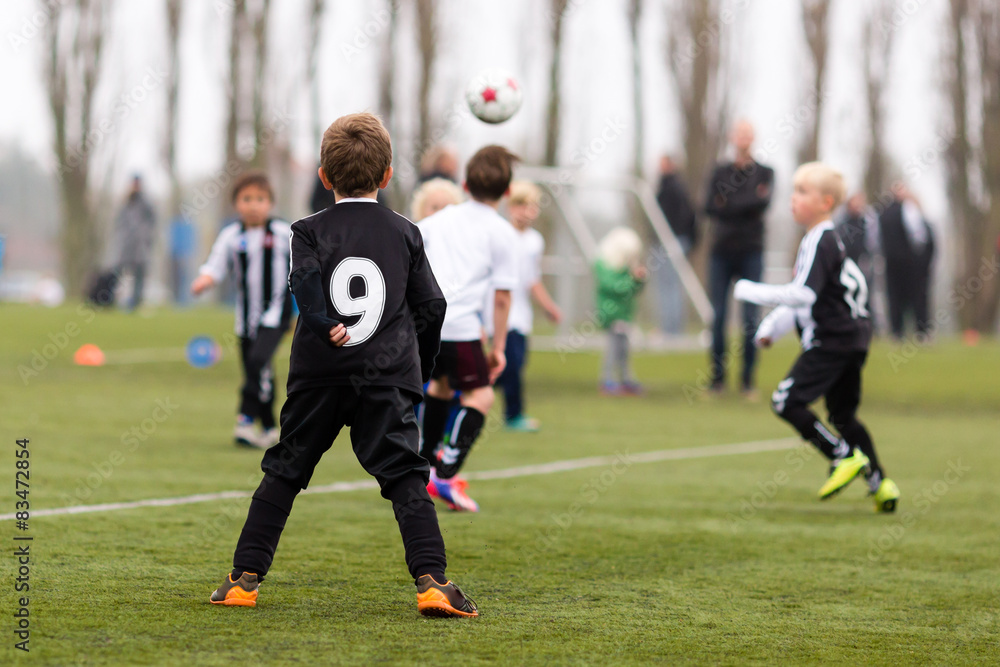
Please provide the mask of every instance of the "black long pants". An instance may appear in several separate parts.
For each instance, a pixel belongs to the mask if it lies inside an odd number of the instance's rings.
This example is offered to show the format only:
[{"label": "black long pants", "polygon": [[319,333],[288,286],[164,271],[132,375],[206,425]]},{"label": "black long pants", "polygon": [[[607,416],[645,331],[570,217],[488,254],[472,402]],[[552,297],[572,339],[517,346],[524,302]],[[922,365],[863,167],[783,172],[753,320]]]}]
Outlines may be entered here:
[{"label": "black long pants", "polygon": [[866,361],[867,351],[829,351],[816,348],[806,351],[798,358],[789,373],[772,395],[772,407],[777,414],[791,424],[804,439],[812,443],[831,460],[837,443],[808,406],[820,397],[824,397],[828,412],[829,422],[852,449],[857,447],[869,458],[871,471],[884,476],[869,433],[856,415],[860,403],[862,382],[861,373]]},{"label": "black long pants", "polygon": [[274,392],[275,376],[271,360],[286,330],[282,328],[259,327],[254,338],[241,337],[241,356],[244,375],[244,381],[241,388],[240,413],[261,421],[263,428],[268,429],[276,425],[274,414]]},{"label": "black long pants", "polygon": [[359,392],[346,386],[298,390],[288,396],[281,413],[281,441],[264,454],[261,466],[265,476],[254,495],[234,556],[234,569],[253,572],[263,576],[268,572],[284,525],[296,495],[308,485],[317,464],[344,426],[350,426],[351,443],[359,462],[378,482],[383,497],[391,501],[404,545],[406,562],[413,579],[429,573],[442,582],[446,567],[445,548],[433,502],[426,490],[430,470],[427,462],[419,453],[419,433],[414,408],[420,397],[395,387],[366,387]]},{"label": "black long pants", "polygon": [[930,320],[929,309],[929,289],[930,273],[929,268],[916,259],[909,261],[895,260],[886,264],[886,291],[889,321],[891,334],[898,339],[904,337],[907,314],[912,316],[916,332],[925,335],[929,329]]}]

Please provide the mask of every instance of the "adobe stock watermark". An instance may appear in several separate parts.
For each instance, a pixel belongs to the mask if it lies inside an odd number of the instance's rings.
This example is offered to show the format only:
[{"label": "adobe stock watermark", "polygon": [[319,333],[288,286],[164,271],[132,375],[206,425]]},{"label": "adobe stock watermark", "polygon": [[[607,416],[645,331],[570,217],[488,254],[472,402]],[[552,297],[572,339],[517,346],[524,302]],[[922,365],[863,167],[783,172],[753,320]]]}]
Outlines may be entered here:
[{"label": "adobe stock watermark", "polygon": [[559,541],[584,515],[586,511],[601,500],[629,470],[633,463],[629,450],[616,452],[610,464],[598,474],[581,485],[575,499],[561,512],[551,513],[548,518],[546,527],[539,530],[533,543],[533,548],[528,555],[541,555],[545,551],[557,545]]},{"label": "adobe stock watermark", "polygon": [[96,310],[88,304],[81,304],[76,307],[76,312],[80,319],[67,322],[62,329],[49,333],[45,343],[31,351],[31,357],[29,363],[17,365],[17,372],[24,386],[28,386],[32,380],[38,377],[48,368],[49,364],[68,348],[73,340],[80,335],[84,326],[89,325],[97,316]]},{"label": "adobe stock watermark", "polygon": [[57,176],[61,181],[67,173],[75,171],[83,164],[90,153],[117,130],[120,126],[134,111],[151,98],[153,92],[162,85],[168,75],[167,72],[148,67],[139,81],[116,99],[109,115],[99,120],[93,128],[73,146],[69,149],[65,158],[58,167]]},{"label": "adobe stock watermark", "polygon": [[17,31],[9,31],[7,37],[13,51],[16,54],[31,41],[41,34],[52,20],[57,10],[62,8],[66,4],[66,0],[44,0],[33,3],[38,9],[22,19]]},{"label": "adobe stock watermark", "polygon": [[890,351],[888,357],[891,369],[895,372],[915,358],[922,348],[927,348],[937,331],[951,323],[956,313],[960,311],[1000,273],[1000,256],[982,257],[977,273],[950,291],[946,300],[951,309],[944,306],[937,308],[934,316],[927,324],[927,331],[910,334],[899,347]]},{"label": "adobe stock watermark", "polygon": [[919,519],[927,515],[973,467],[963,464],[961,458],[948,462],[948,468],[940,478],[914,495],[911,503],[914,509],[900,513],[894,522],[885,527],[879,536],[871,541],[869,550],[866,555],[869,563],[876,563],[903,540],[908,530],[918,523]]},{"label": "adobe stock watermark", "polygon": [[76,506],[86,501],[107,481],[112,477],[116,469],[125,463],[142,445],[153,437],[161,425],[170,419],[181,406],[169,397],[155,400],[155,405],[147,417],[132,426],[120,436],[121,449],[113,449],[105,459],[91,464],[93,470],[75,480],[72,495],[62,492],[58,495],[66,506]]},{"label": "adobe stock watermark", "polygon": [[791,475],[801,470],[807,462],[816,458],[818,453],[810,443],[802,442],[784,456],[784,466],[773,473],[770,479],[756,482],[757,490],[741,500],[738,511],[728,513],[727,518],[731,532],[738,533],[742,524],[750,520],[791,481]]},{"label": "adobe stock watermark", "polygon": [[362,25],[356,26],[350,42],[341,42],[340,51],[347,64],[352,64],[355,58],[359,56],[374,43],[376,38],[391,24],[392,14],[387,8],[381,8],[368,14],[368,20]]}]

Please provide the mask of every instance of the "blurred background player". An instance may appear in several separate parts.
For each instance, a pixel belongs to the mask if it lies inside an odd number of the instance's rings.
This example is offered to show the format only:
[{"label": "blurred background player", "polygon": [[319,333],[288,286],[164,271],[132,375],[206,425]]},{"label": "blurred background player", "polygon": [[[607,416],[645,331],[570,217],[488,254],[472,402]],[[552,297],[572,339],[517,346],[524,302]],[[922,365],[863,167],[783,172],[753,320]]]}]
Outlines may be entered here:
[{"label": "blurred background player", "polygon": [[607,333],[607,343],[602,365],[601,392],[609,395],[641,393],[642,389],[636,380],[631,367],[629,338],[637,304],[637,297],[645,284],[647,272],[641,262],[642,243],[635,231],[626,227],[617,227],[609,232],[601,241],[598,248],[599,256],[594,268],[596,281],[596,316],[598,323]]},{"label": "blurred background player", "polygon": [[[479,435],[494,401],[493,384],[504,369],[508,318],[512,292],[518,285],[517,259],[514,250],[518,242],[514,228],[496,212],[509,188],[516,156],[503,147],[494,145],[481,148],[467,163],[465,187],[472,199],[456,206],[449,206],[420,222],[428,259],[447,300],[448,308],[442,329],[442,341],[433,376],[426,393],[422,429],[422,453],[432,466],[431,482],[439,495],[453,510],[478,511],[478,505],[465,493],[464,484],[453,482]],[[496,290],[493,305],[494,336],[487,355],[482,341],[485,303],[491,288]],[[457,389],[461,391],[461,406],[445,442],[449,405]]]},{"label": "blurred background player", "polygon": [[450,180],[442,178],[435,178],[421,184],[414,192],[411,202],[411,220],[416,223],[448,206],[462,203],[464,196],[460,187]]},{"label": "blurred background player", "polygon": [[[763,273],[763,259],[765,228],[764,214],[770,203],[773,190],[773,170],[756,162],[751,153],[754,140],[754,128],[747,120],[736,122],[731,132],[730,141],[735,152],[734,161],[716,166],[708,185],[705,211],[714,220],[709,267],[709,291],[714,312],[711,359],[711,393],[718,394],[725,391],[726,353],[726,332],[730,286],[735,279],[761,280]],[[756,399],[754,372],[756,361],[754,336],[758,323],[758,307],[747,302],[743,306],[743,364],[740,389],[747,398]]]},{"label": "blurred background player", "polygon": [[[288,398],[282,410],[282,436],[278,445],[265,453],[261,465],[265,475],[255,493],[233,557],[233,571],[211,597],[212,603],[230,606],[255,606],[259,584],[267,574],[296,495],[307,486],[320,459],[347,424],[358,461],[378,481],[383,497],[391,501],[404,546],[406,563],[417,588],[418,611],[425,616],[477,617],[477,607],[445,576],[446,554],[433,502],[427,494],[428,464],[419,454],[419,429],[413,412],[436,355],[445,302],[426,257],[418,230],[405,218],[376,203],[377,192],[388,185],[392,177],[390,137],[379,119],[369,113],[341,116],[323,133],[320,174],[326,188],[334,190],[337,203],[292,225],[291,245],[293,261],[288,281],[301,308],[301,322],[295,331],[290,361]],[[366,371],[377,363],[380,372],[373,376]]]},{"label": "blurred background player", "polygon": [[[237,287],[235,331],[239,338],[244,377],[234,437],[237,445],[264,448],[277,444],[279,434],[274,415],[274,374],[271,360],[290,322],[292,309],[287,280],[290,263],[289,246],[290,227],[287,222],[270,217],[274,199],[270,182],[264,173],[255,171],[244,174],[234,183],[232,199],[239,220],[224,227],[214,243],[209,256],[191,287],[192,294],[198,295],[222,281],[230,273],[234,274]],[[259,419],[261,432],[255,430],[254,421]]]},{"label": "blurred background player", "polygon": [[[886,479],[867,428],[855,417],[861,398],[861,376],[871,339],[871,324],[868,308],[868,292],[863,274],[853,261],[846,257],[844,246],[833,226],[830,216],[846,195],[842,176],[825,164],[813,162],[801,165],[795,174],[791,206],[794,220],[807,230],[799,248],[792,282],[784,285],[768,285],[747,280],[737,281],[734,296],[740,300],[775,308],[758,328],[754,342],[764,348],[794,327],[799,330],[803,352],[771,397],[774,411],[793,426],[803,438],[818,448],[831,462],[830,476],[819,492],[820,499],[831,498],[863,471],[868,481],[869,493],[874,497],[876,511],[894,512],[900,491],[891,480]],[[836,438],[808,407],[821,396],[825,398],[830,423],[842,437]]]},{"label": "blurred background player", "polygon": [[[503,391],[505,411],[505,426],[511,431],[536,432],[540,426],[537,420],[524,415],[523,382],[523,370],[528,356],[528,341],[533,325],[533,302],[537,303],[550,320],[558,323],[563,315],[541,281],[541,262],[545,245],[543,236],[532,227],[540,212],[541,191],[533,183],[515,180],[511,185],[507,205],[508,218],[516,233],[517,242],[515,249],[518,266],[518,285],[512,290],[505,355],[508,363],[497,381]],[[493,330],[489,299],[485,310],[487,334]]]}]

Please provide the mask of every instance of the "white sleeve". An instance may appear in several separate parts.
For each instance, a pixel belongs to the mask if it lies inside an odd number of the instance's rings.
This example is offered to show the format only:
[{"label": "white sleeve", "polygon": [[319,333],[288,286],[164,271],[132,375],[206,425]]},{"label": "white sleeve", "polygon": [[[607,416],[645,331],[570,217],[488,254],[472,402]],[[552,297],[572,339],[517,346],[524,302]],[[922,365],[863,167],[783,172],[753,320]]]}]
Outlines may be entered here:
[{"label": "white sleeve", "polygon": [[736,282],[734,290],[734,298],[738,300],[765,306],[786,306],[793,308],[808,307],[815,303],[817,297],[814,291],[810,288],[795,282],[782,285],[770,285],[742,279]]},{"label": "white sleeve", "polygon": [[759,326],[754,339],[757,344],[764,337],[774,341],[779,339],[796,327],[796,317],[795,310],[786,306],[778,306],[765,317]]},{"label": "white sleeve", "polygon": [[207,260],[199,269],[199,273],[211,276],[216,283],[221,282],[230,270],[230,264],[233,246],[240,232],[240,226],[237,222],[223,228],[214,242]]},{"label": "white sleeve", "polygon": [[501,223],[494,226],[495,231],[492,235],[491,246],[492,271],[491,276],[492,287],[497,290],[515,290],[518,285],[518,254],[516,250],[517,244],[516,233],[505,220]]}]

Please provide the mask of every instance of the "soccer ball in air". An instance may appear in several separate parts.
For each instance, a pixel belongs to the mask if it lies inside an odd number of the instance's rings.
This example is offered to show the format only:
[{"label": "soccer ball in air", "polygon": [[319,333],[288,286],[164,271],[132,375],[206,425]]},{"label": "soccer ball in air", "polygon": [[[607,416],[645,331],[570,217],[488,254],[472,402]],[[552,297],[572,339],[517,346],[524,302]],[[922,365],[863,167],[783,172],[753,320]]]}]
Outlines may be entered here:
[{"label": "soccer ball in air", "polygon": [[501,69],[491,69],[482,72],[472,79],[466,88],[466,99],[471,112],[482,121],[493,124],[501,123],[507,120],[516,113],[522,102],[522,94],[520,86],[511,74]]}]

